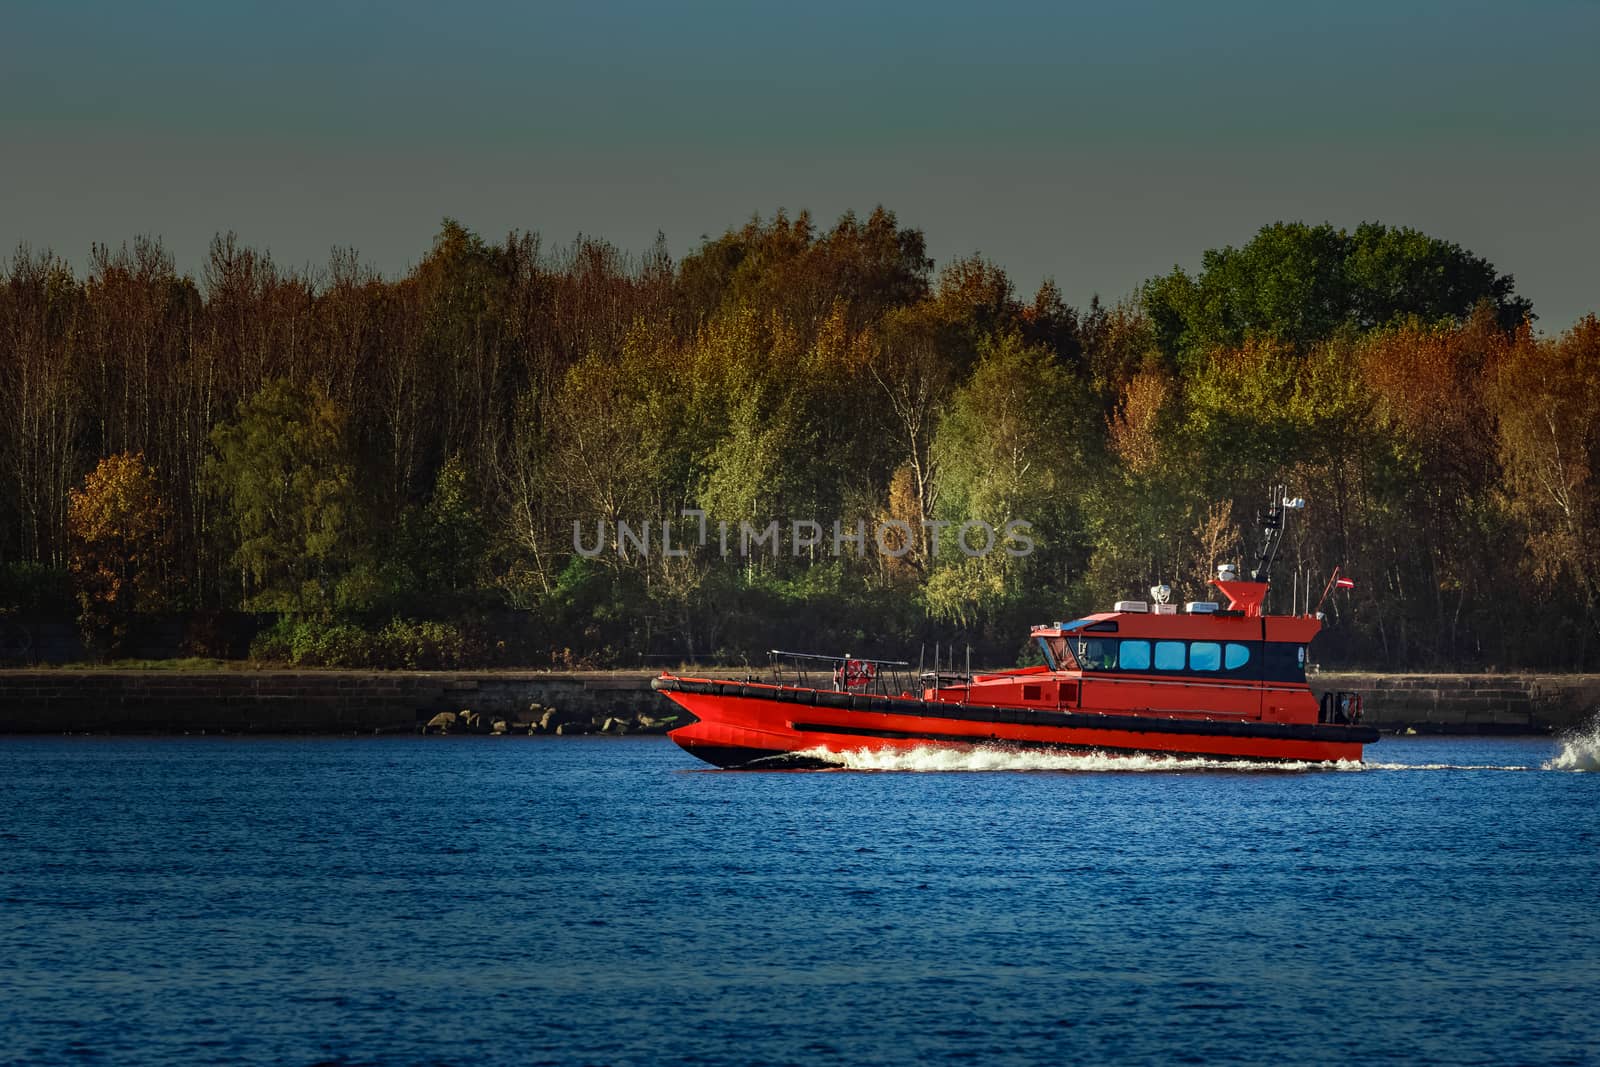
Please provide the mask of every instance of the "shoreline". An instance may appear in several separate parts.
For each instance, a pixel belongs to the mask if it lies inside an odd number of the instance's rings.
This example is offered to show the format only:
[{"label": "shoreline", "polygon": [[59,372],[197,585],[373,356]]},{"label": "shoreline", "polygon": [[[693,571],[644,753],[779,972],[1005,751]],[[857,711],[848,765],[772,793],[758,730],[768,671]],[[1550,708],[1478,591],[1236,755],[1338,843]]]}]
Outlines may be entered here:
[{"label": "shoreline", "polygon": [[[402,734],[562,735],[664,733],[675,724],[676,709],[648,686],[659,670],[569,671],[399,671],[275,669],[151,670],[45,668],[0,670],[0,734],[257,735],[290,736]],[[1600,674],[1386,674],[1367,672],[1324,672],[1309,678],[1314,694],[1335,688],[1362,693],[1368,722],[1384,732],[1481,735],[1550,735],[1577,725],[1600,708]],[[765,674],[744,669],[710,668],[692,672],[699,676],[734,678]]]}]

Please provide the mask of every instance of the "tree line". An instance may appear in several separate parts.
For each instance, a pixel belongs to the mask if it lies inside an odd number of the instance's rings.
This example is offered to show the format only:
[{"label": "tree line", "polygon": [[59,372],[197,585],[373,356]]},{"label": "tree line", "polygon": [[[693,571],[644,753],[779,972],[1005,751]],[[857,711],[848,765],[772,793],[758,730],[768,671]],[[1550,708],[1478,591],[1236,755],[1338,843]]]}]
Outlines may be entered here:
[{"label": "tree line", "polygon": [[[1000,266],[976,254],[935,267],[922,234],[882,208],[823,227],[806,215],[751,219],[674,262],[662,241],[638,256],[591,237],[556,246],[523,231],[492,242],[447,219],[426,255],[401,277],[386,278],[343,249],[319,269],[289,269],[230,235],[216,237],[198,277],[180,273],[159,240],[93,248],[85,274],[52,253],[19,248],[0,278],[0,612],[16,620],[75,618],[96,655],[116,656],[143,618],[188,619],[192,651],[214,653],[216,619],[244,611],[261,619],[256,656],[330,665],[625,664],[645,658],[756,660],[771,646],[897,653],[922,643],[968,641],[992,662],[1016,659],[1028,624],[1086,614],[1164,581],[1183,599],[1202,599],[1217,562],[1249,560],[1257,515],[1279,481],[1311,501],[1280,552],[1273,609],[1300,608],[1336,564],[1358,583],[1333,599],[1316,658],[1380,668],[1593,668],[1600,653],[1600,324],[1592,314],[1558,336],[1537,335],[1512,278],[1461,246],[1402,227],[1278,224],[1146,283],[1120,303],[1070,306],[1052,281],[1023,296]],[[835,554],[828,544],[726,555],[698,544],[706,529],[783,520],[845,530],[892,528],[918,536]],[[967,524],[1027,524],[1031,552],[968,554],[955,539]],[[617,524],[644,524],[689,550],[665,553],[616,536]],[[573,530],[611,532],[601,551],[579,551]]]}]

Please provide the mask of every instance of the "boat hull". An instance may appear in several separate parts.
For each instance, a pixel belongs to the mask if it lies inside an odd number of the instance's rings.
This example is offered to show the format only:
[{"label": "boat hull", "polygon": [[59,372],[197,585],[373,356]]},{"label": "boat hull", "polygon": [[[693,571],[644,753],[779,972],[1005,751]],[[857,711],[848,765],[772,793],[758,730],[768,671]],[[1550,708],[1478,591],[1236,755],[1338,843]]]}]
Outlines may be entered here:
[{"label": "boat hull", "polygon": [[696,720],[669,733],[687,752],[720,767],[817,765],[806,753],[978,746],[1122,754],[1160,754],[1248,760],[1329,762],[1361,760],[1363,745],[1377,741],[1377,731],[1366,727],[1116,714],[975,705],[868,696],[805,688],[663,676],[652,684]]}]

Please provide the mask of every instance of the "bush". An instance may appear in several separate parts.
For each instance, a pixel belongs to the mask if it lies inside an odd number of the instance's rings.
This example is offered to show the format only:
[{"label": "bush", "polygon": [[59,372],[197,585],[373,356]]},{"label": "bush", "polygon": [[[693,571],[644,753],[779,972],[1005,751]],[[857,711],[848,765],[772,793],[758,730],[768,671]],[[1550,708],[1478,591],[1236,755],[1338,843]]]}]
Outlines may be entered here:
[{"label": "bush", "polygon": [[273,626],[259,633],[251,642],[249,654],[251,660],[269,662],[287,662],[291,659],[293,640],[293,634],[296,624],[289,617],[282,617]]},{"label": "bush", "polygon": [[448,623],[394,619],[377,636],[377,643],[387,661],[384,665],[409,669],[431,669],[454,668],[461,666],[467,658],[467,642],[459,628]]},{"label": "bush", "polygon": [[284,617],[270,629],[258,635],[251,645],[251,659],[287,663],[297,666],[328,667],[363,667],[378,666],[375,641],[372,636],[358,626],[295,619]]},{"label": "bush", "polygon": [[66,620],[75,617],[78,607],[73,592],[69,572],[30,562],[0,563],[0,615],[14,614],[30,619]]},{"label": "bush", "polygon": [[454,669],[482,657],[474,657],[475,647],[455,624],[432,621],[394,619],[376,633],[355,624],[322,622],[285,617],[252,641],[250,655],[256,661],[285,662],[295,666],[344,668],[417,669]]},{"label": "bush", "polygon": [[372,636],[358,626],[344,624],[325,625],[304,624],[296,628],[291,647],[291,662],[298,666],[339,667],[368,667],[382,665],[375,662],[376,647]]}]

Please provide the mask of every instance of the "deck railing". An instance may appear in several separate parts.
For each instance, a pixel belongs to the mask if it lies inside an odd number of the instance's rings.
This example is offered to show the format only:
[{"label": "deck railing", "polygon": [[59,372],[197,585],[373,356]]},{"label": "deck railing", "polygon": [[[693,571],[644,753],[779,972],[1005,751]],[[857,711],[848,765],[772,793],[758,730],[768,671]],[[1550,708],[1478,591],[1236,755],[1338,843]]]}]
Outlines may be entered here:
[{"label": "deck railing", "polygon": [[773,684],[881,696],[916,695],[915,679],[909,662],[849,656],[833,656],[770,650]]}]

